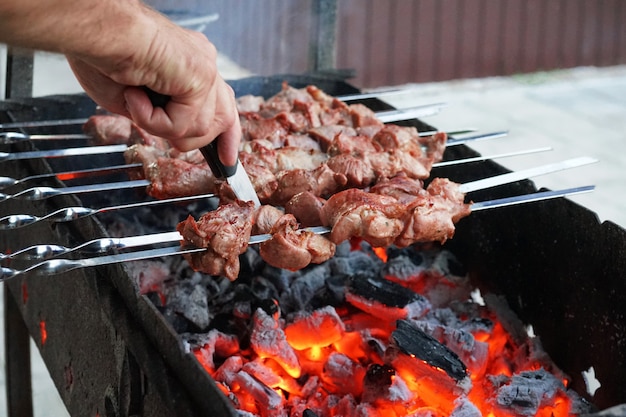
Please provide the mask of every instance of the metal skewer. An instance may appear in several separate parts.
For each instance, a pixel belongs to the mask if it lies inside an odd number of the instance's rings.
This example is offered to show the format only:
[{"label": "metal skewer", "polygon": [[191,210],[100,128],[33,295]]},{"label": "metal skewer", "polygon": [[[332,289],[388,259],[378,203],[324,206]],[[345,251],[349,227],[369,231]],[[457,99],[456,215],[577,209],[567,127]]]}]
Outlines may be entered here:
[{"label": "metal skewer", "polygon": [[[75,118],[73,119],[45,120],[39,121],[12,122],[4,123],[0,123],[0,129],[17,129],[43,127],[70,126],[83,125],[90,119],[86,118]],[[393,121],[393,115],[396,115],[401,118],[394,121],[403,120],[407,120],[406,116],[403,112],[405,111],[413,116],[407,118],[421,117],[420,116],[436,114],[441,108],[447,105],[444,103],[432,103],[409,108],[378,112],[377,117],[380,113],[384,118],[392,118],[385,122]],[[427,110],[430,109],[430,114]]]},{"label": "metal skewer", "polygon": [[119,165],[105,167],[61,172],[57,173],[51,173],[41,174],[24,177],[20,179],[16,179],[11,177],[0,177],[0,189],[30,181],[46,179],[55,177],[59,180],[63,181],[100,175],[105,175],[134,168],[138,168],[144,165],[140,163],[135,163],[131,164]]},{"label": "metal skewer", "polygon": [[[133,181],[106,183],[78,186],[72,186],[59,188],[47,187],[33,187],[19,192],[12,195],[0,193],[0,202],[12,199],[23,199],[33,201],[46,199],[57,195],[78,194],[93,192],[106,191],[118,188],[136,188],[150,185],[149,180],[137,180]],[[488,156],[481,156],[451,161],[441,162],[433,164],[433,168],[444,166],[474,162],[497,158],[508,157],[550,150],[552,148],[546,147],[534,149]],[[478,135],[455,142],[450,146],[463,144],[468,141],[490,139],[505,136],[507,132],[497,132],[482,135]],[[15,225],[19,225],[26,222],[15,220]]]},{"label": "metal skewer", "polygon": [[97,192],[144,187],[150,185],[150,181],[146,180],[136,180],[132,181],[126,181],[88,185],[58,188],[50,187],[35,187],[27,189],[12,195],[0,193],[0,202],[15,198],[29,200],[33,201],[37,200],[41,200],[55,196],[73,194],[79,194],[93,192]]},{"label": "metal skewer", "polygon": [[[12,153],[4,152],[0,152],[0,162],[12,160],[18,160],[42,158],[58,158],[70,156],[93,155],[97,154],[120,153],[126,151],[128,147],[126,144],[119,144],[117,145],[91,146],[50,150],[18,152]],[[463,144],[472,141],[497,138],[507,135],[509,131],[500,131],[491,133],[475,135],[475,136],[463,138],[452,138],[447,142],[447,146],[451,146]],[[436,131],[429,131],[420,134],[421,137],[434,135]],[[467,130],[448,132],[448,135],[465,133]]]},{"label": "metal skewer", "polygon": [[[64,208],[60,209],[41,217],[27,214],[16,214],[10,215],[0,218],[0,230],[11,230],[31,225],[42,221],[57,222],[66,222],[86,217],[100,213],[124,209],[187,201],[196,199],[209,198],[214,196],[214,194],[203,194],[205,195],[183,197],[127,204],[111,206],[98,209],[85,208],[80,206]],[[495,159],[509,157],[518,156],[552,150],[551,146],[533,149],[494,155],[482,156],[466,158],[452,161],[441,162],[433,164],[433,168]]]},{"label": "metal skewer", "polygon": [[[81,268],[105,265],[122,262],[143,260],[175,255],[203,252],[207,249],[185,246],[171,246],[160,248],[74,260],[70,259],[49,259],[21,270],[4,267],[0,269],[0,282],[22,275],[33,273],[39,276],[46,275],[53,275]],[[170,243],[178,243],[182,242],[182,236],[177,232],[168,232],[157,234],[115,239],[109,238],[97,239],[73,248],[56,247],[52,245],[41,245],[26,249],[34,255],[33,259],[41,259],[46,256],[54,256],[76,251],[85,250],[94,253],[105,253],[111,250]],[[584,186],[562,190],[541,192],[472,204],[472,211],[482,210],[490,208],[504,207],[512,205],[539,201],[594,191],[595,186]],[[258,244],[270,239],[273,235],[267,234],[251,236],[248,244]],[[302,229],[317,234],[324,234],[330,232],[329,227],[319,226]]]},{"label": "metal skewer", "polygon": [[[215,193],[206,194],[158,200],[154,200],[124,204],[111,206],[98,209],[87,208],[81,206],[62,208],[41,217],[25,214],[18,214],[10,215],[0,218],[0,230],[11,230],[31,225],[41,221],[58,222],[67,222],[91,216],[102,213],[134,208],[147,207],[184,202],[215,197]],[[3,255],[0,255],[1,260]]]},{"label": "metal skewer", "polygon": [[91,139],[92,136],[84,134],[27,134],[19,132],[0,132],[0,144],[9,144],[22,142],[34,140],[66,140],[87,139]]}]

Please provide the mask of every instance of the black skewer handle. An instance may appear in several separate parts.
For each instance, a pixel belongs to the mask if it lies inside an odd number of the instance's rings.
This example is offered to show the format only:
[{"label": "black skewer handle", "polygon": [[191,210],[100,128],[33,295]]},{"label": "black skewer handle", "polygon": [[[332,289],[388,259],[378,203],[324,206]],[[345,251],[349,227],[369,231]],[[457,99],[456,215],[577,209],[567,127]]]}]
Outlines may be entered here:
[{"label": "black skewer handle", "polygon": [[171,99],[171,96],[163,94],[156,92],[145,86],[141,87],[147,95],[151,102],[154,107],[159,107],[164,108]]},{"label": "black skewer handle", "polygon": [[[238,165],[226,166],[220,161],[217,150],[217,143],[219,137],[210,143],[199,149],[206,160],[213,174],[218,178],[227,178],[234,175]],[[164,108],[172,97],[154,91],[149,88],[144,86],[143,89],[149,98],[154,107],[160,107]]]}]

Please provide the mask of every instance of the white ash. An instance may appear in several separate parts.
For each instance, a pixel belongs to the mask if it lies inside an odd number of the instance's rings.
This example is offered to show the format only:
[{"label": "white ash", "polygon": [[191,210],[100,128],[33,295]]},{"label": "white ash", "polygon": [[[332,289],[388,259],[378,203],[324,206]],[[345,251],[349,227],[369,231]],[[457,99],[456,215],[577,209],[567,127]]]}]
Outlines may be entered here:
[{"label": "white ash", "polygon": [[540,369],[535,371],[525,371],[508,378],[492,381],[498,386],[496,400],[498,405],[506,409],[510,409],[519,414],[524,415],[531,416],[535,415],[541,406],[552,404],[558,390],[565,391],[565,388],[562,382],[544,369]]},{"label": "white ash", "polygon": [[205,287],[186,282],[179,285],[171,287],[167,292],[168,307],[180,314],[196,325],[200,331],[207,330],[211,319],[210,311],[208,305],[207,291]]},{"label": "white ash", "polygon": [[298,310],[308,310],[308,308],[316,294],[322,290],[325,286],[327,277],[330,276],[330,270],[329,266],[325,264],[312,268],[293,281],[291,286],[291,290],[289,293],[289,301],[285,300],[285,298],[281,298],[281,301],[287,301],[288,305],[294,306]]},{"label": "white ash", "polygon": [[234,375],[233,382],[241,386],[249,394],[253,397],[258,404],[266,410],[277,410],[283,407],[283,398],[275,391],[251,375],[244,371],[239,371]]},{"label": "white ash", "polygon": [[469,399],[463,397],[455,401],[456,406],[450,415],[450,417],[482,417],[482,413],[480,411]]},{"label": "white ash", "polygon": [[125,265],[129,275],[138,286],[140,294],[146,294],[151,291],[152,291],[165,281],[170,278],[170,267],[161,261],[145,260],[141,261],[127,262]]},{"label": "white ash", "polygon": [[321,377],[322,381],[333,386],[335,392],[342,395],[348,394],[352,392],[359,392],[366,372],[364,367],[347,356],[341,353],[333,352],[324,365]]}]

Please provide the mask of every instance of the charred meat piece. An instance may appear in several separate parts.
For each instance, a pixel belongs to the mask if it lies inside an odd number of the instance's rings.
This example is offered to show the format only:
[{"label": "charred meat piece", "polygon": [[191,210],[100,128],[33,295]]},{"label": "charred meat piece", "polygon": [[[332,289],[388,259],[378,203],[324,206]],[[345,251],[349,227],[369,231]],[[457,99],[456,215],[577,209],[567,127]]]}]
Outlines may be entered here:
[{"label": "charred meat piece", "polygon": [[251,234],[252,226],[252,215],[254,211],[254,203],[237,201],[231,204],[221,206],[216,210],[208,212],[197,221],[191,216],[177,225],[177,229],[185,241],[195,246],[207,248],[206,252],[187,254],[185,258],[193,269],[212,275],[222,275],[234,281],[238,276],[240,267],[238,256],[246,251]]},{"label": "charred meat piece", "polygon": [[335,245],[323,236],[315,234],[304,229],[299,229],[297,220],[292,214],[284,214],[274,225],[271,230],[272,238],[260,244],[260,253],[262,258],[269,264],[276,267],[291,270],[298,270],[307,266],[311,263],[321,263],[334,256],[335,250]]}]

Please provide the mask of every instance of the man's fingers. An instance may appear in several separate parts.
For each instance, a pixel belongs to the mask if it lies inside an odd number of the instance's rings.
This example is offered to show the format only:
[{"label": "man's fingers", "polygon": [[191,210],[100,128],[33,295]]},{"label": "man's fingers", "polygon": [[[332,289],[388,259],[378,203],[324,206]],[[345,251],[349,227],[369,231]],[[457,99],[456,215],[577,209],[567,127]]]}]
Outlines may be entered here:
[{"label": "man's fingers", "polygon": [[220,160],[225,166],[232,166],[236,164],[238,158],[239,146],[242,133],[238,117],[234,124],[227,130],[218,137],[217,149]]}]

